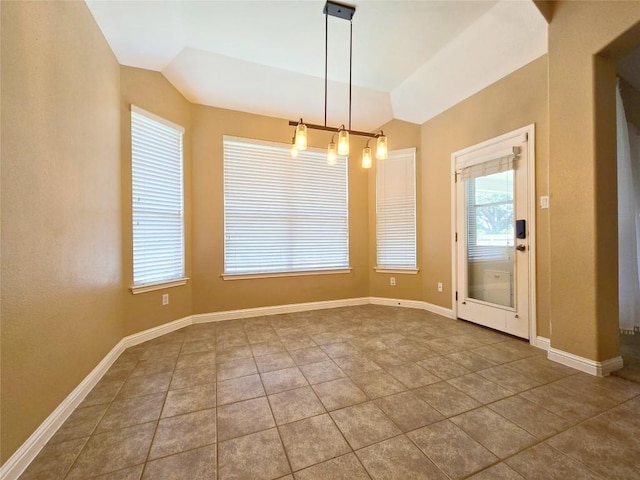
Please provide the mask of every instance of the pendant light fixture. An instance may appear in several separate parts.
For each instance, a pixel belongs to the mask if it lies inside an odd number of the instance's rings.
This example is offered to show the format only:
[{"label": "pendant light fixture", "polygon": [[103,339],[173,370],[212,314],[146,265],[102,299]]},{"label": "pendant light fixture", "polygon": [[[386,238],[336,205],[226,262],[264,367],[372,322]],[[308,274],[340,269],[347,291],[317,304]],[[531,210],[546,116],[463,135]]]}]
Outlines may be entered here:
[{"label": "pendant light fixture", "polygon": [[[323,12],[325,16],[325,44],[324,125],[305,124],[302,118],[297,122],[289,120],[289,126],[295,126],[294,141],[291,153],[295,159],[299,150],[305,150],[307,146],[307,128],[338,133],[338,139],[337,148],[332,138],[327,150],[327,163],[333,165],[337,163],[337,155],[348,156],[350,151],[349,136],[353,135],[377,139],[376,154],[376,159],[386,159],[388,155],[388,149],[387,138],[382,131],[377,134],[352,130],[351,126],[352,94],[352,69],[353,47],[353,27],[352,20],[356,10],[355,6],[343,4],[329,0],[325,5]],[[327,70],[328,62],[328,16],[339,18],[350,21],[349,68],[349,93],[348,116],[348,129],[344,124],[339,128],[327,126],[327,102],[328,80]],[[363,168],[371,168],[372,164],[371,148],[367,145],[363,151],[362,164]],[[367,163],[364,158],[368,158]]]}]

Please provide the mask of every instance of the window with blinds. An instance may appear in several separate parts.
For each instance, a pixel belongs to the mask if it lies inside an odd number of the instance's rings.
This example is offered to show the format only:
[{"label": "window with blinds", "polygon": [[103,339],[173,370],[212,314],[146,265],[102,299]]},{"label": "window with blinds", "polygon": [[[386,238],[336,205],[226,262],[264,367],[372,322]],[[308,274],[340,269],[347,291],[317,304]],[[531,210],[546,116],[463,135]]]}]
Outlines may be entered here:
[{"label": "window with blinds", "polygon": [[133,263],[133,286],[140,286],[165,283],[184,278],[185,270],[183,179],[183,128],[133,106],[131,112],[132,162]]},{"label": "window with blinds", "polygon": [[417,270],[416,243],[416,199],[415,148],[389,151],[388,159],[378,161],[376,168],[376,226],[377,270]]},{"label": "window with blinds", "polygon": [[349,268],[348,229],[348,174],[346,158],[340,156],[337,165],[326,165],[326,151],[310,149],[300,151],[296,159],[291,158],[289,145],[224,136],[224,275],[241,275],[336,270]]}]

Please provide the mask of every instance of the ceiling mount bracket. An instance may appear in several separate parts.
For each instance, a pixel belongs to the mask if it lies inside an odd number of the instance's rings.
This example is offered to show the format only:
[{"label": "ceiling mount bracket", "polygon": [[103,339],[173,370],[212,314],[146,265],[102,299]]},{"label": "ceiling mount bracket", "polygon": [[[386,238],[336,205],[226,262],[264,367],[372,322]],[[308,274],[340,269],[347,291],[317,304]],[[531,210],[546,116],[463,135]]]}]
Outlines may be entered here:
[{"label": "ceiling mount bracket", "polygon": [[355,6],[344,4],[328,0],[325,5],[323,13],[327,15],[336,17],[351,21],[354,15],[356,10]]}]

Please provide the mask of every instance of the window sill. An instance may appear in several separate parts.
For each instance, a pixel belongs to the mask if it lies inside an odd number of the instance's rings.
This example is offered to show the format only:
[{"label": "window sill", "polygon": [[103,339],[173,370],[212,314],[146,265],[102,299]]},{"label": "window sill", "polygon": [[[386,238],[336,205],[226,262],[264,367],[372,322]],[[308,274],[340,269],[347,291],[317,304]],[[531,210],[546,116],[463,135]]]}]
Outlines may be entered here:
[{"label": "window sill", "polygon": [[309,276],[320,275],[343,274],[351,273],[352,268],[346,268],[344,269],[311,271],[291,272],[271,273],[249,274],[222,274],[221,277],[225,280],[236,280],[259,279],[283,277],[290,277]]},{"label": "window sill", "polygon": [[168,288],[185,285],[190,278],[185,277],[183,278],[155,283],[132,286],[129,288],[134,295],[153,291]]},{"label": "window sill", "polygon": [[405,274],[416,275],[419,271],[419,269],[387,269],[375,267],[374,269],[376,273],[397,274]]}]

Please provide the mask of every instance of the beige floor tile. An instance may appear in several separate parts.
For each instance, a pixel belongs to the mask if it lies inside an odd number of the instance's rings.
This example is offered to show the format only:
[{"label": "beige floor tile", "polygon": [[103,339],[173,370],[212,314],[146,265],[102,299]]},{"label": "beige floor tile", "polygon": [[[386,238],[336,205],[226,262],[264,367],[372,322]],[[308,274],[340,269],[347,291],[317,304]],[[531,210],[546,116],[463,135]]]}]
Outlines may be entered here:
[{"label": "beige floor tile", "polygon": [[317,397],[312,388],[307,386],[302,388],[287,391],[268,396],[270,405],[277,424],[281,425],[320,414],[325,413],[325,409]]},{"label": "beige floor tile", "polygon": [[200,352],[185,354],[181,354],[178,358],[176,366],[176,370],[187,368],[200,367],[214,367],[216,362],[216,351],[206,351],[204,352]]},{"label": "beige floor tile", "polygon": [[445,355],[445,357],[461,365],[472,372],[492,367],[497,365],[496,363],[472,351],[462,351]]},{"label": "beige floor tile", "polygon": [[366,356],[377,364],[383,368],[388,369],[391,367],[401,365],[411,361],[405,356],[397,352],[393,349],[386,349],[371,352],[367,352]]},{"label": "beige floor tile", "polygon": [[354,450],[370,445],[400,434],[401,432],[397,426],[393,423],[385,413],[372,402],[368,402],[344,408],[344,409],[334,411],[330,414],[336,424],[343,434],[346,439]]},{"label": "beige floor tile", "polygon": [[398,380],[408,388],[417,388],[426,385],[439,382],[440,378],[421,367],[415,363],[408,363],[388,368],[387,367],[387,372],[394,376]]},{"label": "beige floor tile", "polygon": [[268,480],[286,475],[291,471],[277,430],[272,429],[221,442],[218,446],[218,479],[222,480],[235,479]]},{"label": "beige floor tile", "polygon": [[345,342],[337,342],[339,343],[328,344],[324,344],[319,347],[331,358],[334,359],[340,357],[358,354],[359,350],[355,347],[349,343]]},{"label": "beige floor tile", "polygon": [[417,362],[418,365],[444,380],[472,373],[470,371],[461,365],[445,357],[438,356],[436,357],[431,357]]},{"label": "beige floor tile", "polygon": [[172,372],[163,372],[157,374],[132,377],[125,381],[116,398],[118,400],[168,391],[172,376]]},{"label": "beige floor tile", "polygon": [[342,408],[367,401],[369,398],[357,385],[347,378],[340,378],[332,381],[317,384],[312,386],[315,392],[327,410],[334,410]]},{"label": "beige floor tile", "polygon": [[296,471],[350,452],[349,446],[332,420],[327,413],[281,426],[279,429],[282,440],[293,470]]},{"label": "beige floor tile", "polygon": [[569,427],[571,422],[519,396],[512,396],[489,405],[489,408],[509,420],[538,438],[542,439],[550,436]]},{"label": "beige floor tile", "polygon": [[144,471],[143,480],[174,480],[178,479],[201,480],[216,480],[216,445],[207,446],[162,458],[157,460],[149,461],[146,466]]},{"label": "beige floor tile", "polygon": [[347,375],[357,375],[377,370],[381,370],[381,367],[361,354],[346,356],[335,358],[334,361]]},{"label": "beige floor tile", "polygon": [[216,342],[215,338],[210,338],[206,339],[197,339],[193,340],[185,341],[180,351],[181,354],[189,354],[193,353],[210,351],[216,349]]},{"label": "beige floor tile", "polygon": [[272,428],[276,426],[269,404],[265,396],[253,399],[234,403],[218,407],[217,416],[218,436],[221,441]]},{"label": "beige floor tile", "polygon": [[545,444],[539,444],[506,460],[505,463],[528,480],[565,480],[569,479],[592,480],[601,480],[608,477],[603,477],[590,470],[582,464],[564,455]]},{"label": "beige floor tile", "polygon": [[269,341],[257,343],[251,345],[251,349],[254,357],[262,356],[277,353],[284,352],[285,350],[284,345],[277,339],[277,335],[273,334],[277,340],[273,341]]},{"label": "beige floor tile", "polygon": [[307,468],[303,470],[296,472],[295,476],[296,480],[369,480],[370,478],[366,471],[353,453],[350,453]]},{"label": "beige floor tile", "polygon": [[199,385],[212,384],[216,382],[216,370],[215,366],[204,366],[202,367],[195,367],[176,370],[173,375],[169,388],[171,390],[175,390],[197,386]]},{"label": "beige floor tile", "polygon": [[443,416],[425,402],[421,400],[412,392],[404,392],[374,400],[376,405],[384,411],[389,417],[404,433],[427,425],[438,421],[443,420]]},{"label": "beige floor tile", "polygon": [[227,380],[217,383],[217,391],[218,405],[223,405],[225,404],[253,398],[266,395],[259,375],[251,375]]},{"label": "beige floor tile", "polygon": [[92,433],[102,418],[109,405],[97,405],[76,409],[63,424],[49,441],[47,445],[52,445],[61,442],[80,438],[87,437]]},{"label": "beige floor tile", "polygon": [[534,379],[504,365],[501,365],[476,372],[477,374],[490,381],[514,393],[519,393],[539,386],[541,383]]},{"label": "beige floor tile", "polygon": [[446,417],[454,416],[472,409],[479,407],[480,403],[446,382],[440,382],[417,389],[413,391],[420,399],[426,402]]},{"label": "beige floor tile", "polygon": [[497,461],[497,457],[448,420],[435,423],[414,431],[407,434],[412,441],[425,453],[427,457],[452,479],[462,478],[488,466]]},{"label": "beige floor tile", "polygon": [[476,474],[469,477],[468,476],[469,480],[526,480],[522,476],[515,471],[504,463],[499,463],[480,472]]},{"label": "beige floor tile", "polygon": [[295,366],[295,364],[288,352],[280,352],[261,356],[255,358],[256,364],[259,372],[262,373],[278,370]]},{"label": "beige floor tile", "polygon": [[251,349],[249,345],[239,345],[235,344],[224,346],[224,342],[222,345],[218,342],[218,347],[216,351],[216,362],[221,363],[226,363],[235,360],[252,357],[252,353]]},{"label": "beige floor tile", "polygon": [[161,417],[164,418],[200,410],[212,408],[216,406],[216,384],[205,384],[178,390],[171,390],[168,392],[164,407],[162,411]]},{"label": "beige floor tile", "polygon": [[220,381],[246,376],[258,373],[258,371],[254,359],[250,357],[240,359],[218,364],[217,367],[217,379]]},{"label": "beige floor tile", "polygon": [[303,334],[296,334],[294,335],[281,336],[280,339],[284,346],[286,350],[291,351],[297,350],[299,349],[312,347],[316,346],[315,342],[307,335]]},{"label": "beige floor tile", "polygon": [[158,420],[164,404],[166,393],[155,394],[114,401],[110,405],[96,429],[96,433],[117,429]]},{"label": "beige floor tile", "polygon": [[401,345],[394,349],[399,353],[410,361],[417,362],[433,357],[439,354],[433,350],[426,347],[415,342],[411,342],[411,345],[407,344]]},{"label": "beige floor tile", "polygon": [[405,386],[384,370],[376,370],[370,372],[358,374],[353,376],[352,379],[370,398],[376,398],[408,390]]},{"label": "beige floor tile", "polygon": [[301,387],[308,385],[308,382],[297,366],[273,371],[260,374],[265,389],[268,394],[272,394]]},{"label": "beige floor tile", "polygon": [[473,373],[467,375],[447,380],[447,382],[482,404],[490,403],[513,395],[510,391],[484,378],[477,374]]},{"label": "beige floor tile", "polygon": [[608,412],[548,439],[547,444],[586,466],[604,477],[630,480],[639,478],[640,452],[640,425],[635,425],[631,422],[619,422],[614,419],[616,413]]},{"label": "beige floor tile", "polygon": [[345,377],[345,373],[332,361],[326,361],[300,366],[300,369],[310,384],[325,382],[339,378]]},{"label": "beige floor tile", "polygon": [[408,439],[403,435],[392,438],[357,451],[356,454],[372,478],[376,480],[446,480],[446,476]]},{"label": "beige floor tile", "polygon": [[162,357],[158,358],[152,358],[144,360],[140,360],[135,366],[130,375],[131,377],[143,375],[150,375],[165,372],[172,372],[175,368],[177,361],[177,357]]},{"label": "beige floor tile", "polygon": [[594,406],[588,403],[589,399],[575,395],[553,384],[547,384],[519,394],[522,397],[558,415],[575,424],[601,413],[603,409]]},{"label": "beige floor tile", "polygon": [[142,464],[131,467],[127,468],[95,477],[92,477],[92,480],[140,480],[145,465]]},{"label": "beige floor tile", "polygon": [[177,357],[181,350],[181,343],[165,343],[161,344],[149,346],[141,356],[140,359],[143,360],[151,358],[165,357]]},{"label": "beige floor tile", "polygon": [[83,479],[90,476],[95,476],[105,473],[123,469],[124,468],[145,462],[157,425],[156,421],[121,429],[92,435],[86,444],[68,475],[67,479]]},{"label": "beige floor tile", "polygon": [[215,409],[210,409],[190,413],[160,420],[151,448],[149,456],[150,459],[162,457],[189,450],[216,442],[216,413]]},{"label": "beige floor tile", "polygon": [[78,407],[81,408],[98,405],[107,404],[111,402],[116,396],[124,383],[124,380],[117,380],[105,381],[103,377],[94,387],[84,399]]},{"label": "beige floor tile", "polygon": [[314,346],[310,347],[291,351],[290,354],[294,361],[298,366],[303,365],[325,361],[329,360],[329,358],[323,351],[320,347]]},{"label": "beige floor tile", "polygon": [[118,381],[124,381],[128,377],[138,364],[138,360],[124,360],[118,359],[109,369],[103,376],[101,380],[105,382]]},{"label": "beige floor tile", "polygon": [[463,430],[470,436],[500,458],[505,458],[514,454],[528,447],[537,442],[536,438],[498,414],[486,408],[480,408],[449,419],[452,422]]},{"label": "beige floor tile", "polygon": [[549,360],[543,357],[534,357],[516,361],[506,364],[510,367],[543,383],[551,382],[578,373],[576,370],[570,368]]},{"label": "beige floor tile", "polygon": [[38,454],[25,471],[20,477],[20,480],[63,479],[87,442],[88,438],[84,438],[71,440],[45,446]]}]

